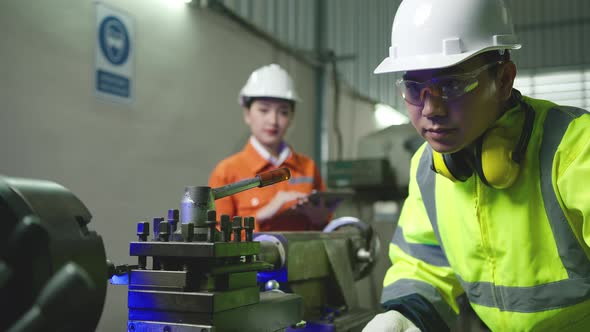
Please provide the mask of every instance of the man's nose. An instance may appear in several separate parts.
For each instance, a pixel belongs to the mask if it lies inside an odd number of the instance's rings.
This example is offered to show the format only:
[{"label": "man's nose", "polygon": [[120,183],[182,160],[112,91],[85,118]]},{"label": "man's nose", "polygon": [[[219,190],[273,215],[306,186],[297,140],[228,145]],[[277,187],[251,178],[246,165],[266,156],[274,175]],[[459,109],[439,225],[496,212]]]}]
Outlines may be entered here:
[{"label": "man's nose", "polygon": [[422,116],[427,117],[439,117],[447,115],[446,106],[442,99],[438,93],[434,94],[430,93],[433,89],[426,89],[421,92],[425,95],[422,96],[424,102],[424,106],[422,112]]}]

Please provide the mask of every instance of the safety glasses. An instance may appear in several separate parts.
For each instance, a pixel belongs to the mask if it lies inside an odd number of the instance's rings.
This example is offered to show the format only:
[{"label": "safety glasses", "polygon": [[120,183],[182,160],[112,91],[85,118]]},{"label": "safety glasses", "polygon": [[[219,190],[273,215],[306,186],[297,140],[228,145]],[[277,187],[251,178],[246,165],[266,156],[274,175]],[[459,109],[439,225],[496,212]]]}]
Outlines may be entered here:
[{"label": "safety glasses", "polygon": [[426,93],[427,90],[431,95],[439,97],[445,101],[453,101],[476,89],[479,85],[478,76],[484,71],[494,66],[501,64],[503,61],[500,61],[487,64],[479,68],[467,73],[458,74],[436,77],[424,82],[419,82],[402,78],[396,81],[396,85],[400,92],[402,97],[410,104],[417,106],[423,106]]}]

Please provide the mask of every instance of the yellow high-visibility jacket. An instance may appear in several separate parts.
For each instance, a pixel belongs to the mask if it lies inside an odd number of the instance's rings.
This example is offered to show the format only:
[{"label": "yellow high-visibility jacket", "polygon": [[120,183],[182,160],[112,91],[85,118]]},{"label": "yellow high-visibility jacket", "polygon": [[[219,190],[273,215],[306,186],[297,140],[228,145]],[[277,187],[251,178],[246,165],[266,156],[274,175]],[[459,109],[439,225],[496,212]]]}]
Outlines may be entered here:
[{"label": "yellow high-visibility jacket", "polygon": [[[458,298],[465,294],[475,312],[492,331],[590,331],[590,114],[580,109],[556,105],[547,101],[522,97],[535,111],[534,127],[518,179],[508,189],[495,189],[486,185],[475,175],[464,182],[454,182],[431,171],[432,149],[425,143],[412,158],[409,195],[402,209],[397,229],[390,247],[390,255],[393,265],[386,273],[382,298],[383,303],[412,294],[419,294],[428,300],[450,327],[459,310]],[[519,106],[505,112],[494,125],[520,131],[525,114]]]}]

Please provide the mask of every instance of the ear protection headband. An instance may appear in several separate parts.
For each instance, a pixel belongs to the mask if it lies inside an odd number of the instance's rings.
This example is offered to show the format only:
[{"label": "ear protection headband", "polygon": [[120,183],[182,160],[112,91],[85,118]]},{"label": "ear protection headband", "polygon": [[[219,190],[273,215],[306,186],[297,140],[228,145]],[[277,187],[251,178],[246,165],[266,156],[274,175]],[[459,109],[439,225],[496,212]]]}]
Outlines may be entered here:
[{"label": "ear protection headband", "polygon": [[455,182],[460,181],[466,181],[475,171],[484,184],[497,189],[509,188],[518,178],[521,163],[524,158],[533,128],[535,114],[531,106],[524,102],[519,92],[516,90],[512,91],[526,114],[519,139],[514,147],[513,140],[504,128],[499,127],[488,130],[475,142],[475,154],[464,150],[449,154],[443,154],[433,151],[431,169]]}]

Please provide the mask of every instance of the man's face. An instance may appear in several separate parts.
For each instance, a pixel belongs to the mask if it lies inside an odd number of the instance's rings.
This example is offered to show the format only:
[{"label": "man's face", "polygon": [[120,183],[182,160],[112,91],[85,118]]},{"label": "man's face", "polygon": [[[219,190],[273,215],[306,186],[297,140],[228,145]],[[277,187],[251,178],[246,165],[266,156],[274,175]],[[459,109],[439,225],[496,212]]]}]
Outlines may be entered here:
[{"label": "man's face", "polygon": [[244,109],[244,119],[246,123],[250,128],[252,135],[263,145],[268,148],[273,150],[277,149],[284,137],[293,117],[294,110],[292,108],[291,104],[287,101],[276,99],[261,99],[254,100],[249,109]]},{"label": "man's face", "polygon": [[[420,93],[422,98],[423,105],[415,105],[406,101],[406,105],[411,122],[418,132],[429,144],[436,151],[442,153],[450,153],[458,151],[473,142],[489,128],[499,116],[501,111],[494,78],[490,75],[489,70],[483,70],[473,78],[477,83],[477,87],[458,98],[450,100],[444,100],[441,96],[441,89],[436,85],[422,89]],[[404,79],[420,82],[425,82],[435,78],[434,83],[439,78],[446,78],[477,71],[487,65],[482,58],[477,57],[450,68],[406,72]],[[460,79],[464,76],[456,76]]]}]

